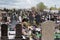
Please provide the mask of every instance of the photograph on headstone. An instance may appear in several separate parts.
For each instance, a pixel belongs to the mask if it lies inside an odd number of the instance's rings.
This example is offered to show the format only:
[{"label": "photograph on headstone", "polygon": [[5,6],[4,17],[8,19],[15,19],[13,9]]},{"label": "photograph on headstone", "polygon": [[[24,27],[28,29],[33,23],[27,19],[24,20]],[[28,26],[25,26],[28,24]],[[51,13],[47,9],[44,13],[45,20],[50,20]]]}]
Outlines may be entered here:
[{"label": "photograph on headstone", "polygon": [[0,0],[0,39],[3,40],[60,40],[60,0]]}]

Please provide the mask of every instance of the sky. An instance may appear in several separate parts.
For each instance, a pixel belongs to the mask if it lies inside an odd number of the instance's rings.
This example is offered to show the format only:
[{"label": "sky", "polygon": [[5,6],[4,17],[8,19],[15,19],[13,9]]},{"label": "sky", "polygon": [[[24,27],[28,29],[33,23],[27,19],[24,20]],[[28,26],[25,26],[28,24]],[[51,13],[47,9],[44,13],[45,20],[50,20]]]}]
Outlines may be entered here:
[{"label": "sky", "polygon": [[38,3],[43,2],[46,6],[50,7],[53,6],[53,8],[56,4],[56,7],[60,7],[60,0],[0,0],[0,8],[23,8],[21,9],[26,8],[30,8],[36,6]]}]

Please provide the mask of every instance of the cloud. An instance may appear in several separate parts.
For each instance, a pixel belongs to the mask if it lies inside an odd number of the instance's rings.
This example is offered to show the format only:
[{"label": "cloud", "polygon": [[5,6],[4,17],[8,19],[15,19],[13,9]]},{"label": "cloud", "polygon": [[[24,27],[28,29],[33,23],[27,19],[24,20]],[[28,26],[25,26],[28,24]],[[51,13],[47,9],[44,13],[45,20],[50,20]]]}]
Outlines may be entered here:
[{"label": "cloud", "polygon": [[5,8],[3,7],[10,8],[29,8],[33,6],[36,6],[39,2],[43,2],[46,6],[50,7],[56,5],[58,7],[60,7],[60,0],[0,0],[0,7],[1,7]]}]

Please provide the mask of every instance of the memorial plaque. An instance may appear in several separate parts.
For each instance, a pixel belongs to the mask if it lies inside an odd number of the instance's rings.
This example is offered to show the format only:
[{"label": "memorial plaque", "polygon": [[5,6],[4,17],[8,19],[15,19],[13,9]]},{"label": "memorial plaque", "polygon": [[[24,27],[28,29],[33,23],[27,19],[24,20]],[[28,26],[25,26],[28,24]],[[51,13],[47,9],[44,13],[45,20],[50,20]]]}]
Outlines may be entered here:
[{"label": "memorial plaque", "polygon": [[47,22],[43,22],[42,25],[42,40],[54,40],[54,34],[55,26],[56,26],[55,22],[51,21],[45,21]]},{"label": "memorial plaque", "polygon": [[6,24],[2,24],[1,27],[1,40],[7,40],[8,38],[8,25]]}]

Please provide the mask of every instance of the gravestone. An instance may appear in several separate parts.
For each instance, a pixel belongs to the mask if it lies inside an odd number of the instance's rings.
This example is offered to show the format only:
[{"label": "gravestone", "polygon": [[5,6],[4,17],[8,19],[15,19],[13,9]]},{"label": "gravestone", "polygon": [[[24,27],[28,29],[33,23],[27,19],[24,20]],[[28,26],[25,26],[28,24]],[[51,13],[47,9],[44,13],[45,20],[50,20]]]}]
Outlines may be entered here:
[{"label": "gravestone", "polygon": [[1,40],[7,40],[8,38],[8,34],[7,36],[8,32],[8,25],[6,24],[2,24],[1,27]]},{"label": "gravestone", "polygon": [[15,26],[16,29],[16,33],[15,40],[22,40],[21,35],[22,37],[22,25],[20,24],[16,24],[16,28]]},{"label": "gravestone", "polygon": [[46,21],[41,24],[42,26],[42,40],[54,40],[54,34],[55,26],[56,26],[55,22],[51,21]]},{"label": "gravestone", "polygon": [[1,16],[0,19],[0,23],[2,19],[2,18]]},{"label": "gravestone", "polygon": [[7,22],[7,17],[3,17],[3,21],[6,22]]}]

